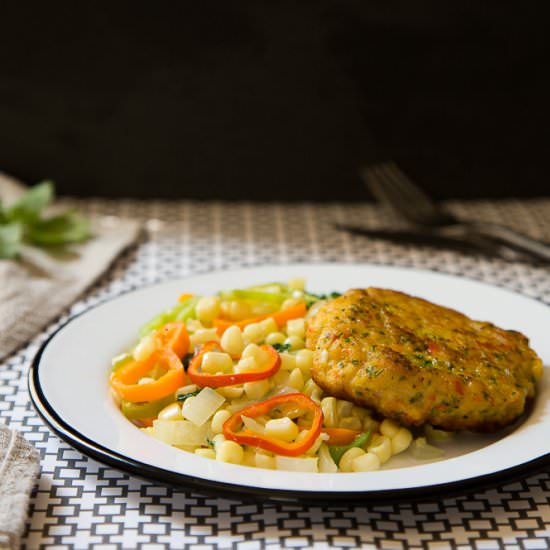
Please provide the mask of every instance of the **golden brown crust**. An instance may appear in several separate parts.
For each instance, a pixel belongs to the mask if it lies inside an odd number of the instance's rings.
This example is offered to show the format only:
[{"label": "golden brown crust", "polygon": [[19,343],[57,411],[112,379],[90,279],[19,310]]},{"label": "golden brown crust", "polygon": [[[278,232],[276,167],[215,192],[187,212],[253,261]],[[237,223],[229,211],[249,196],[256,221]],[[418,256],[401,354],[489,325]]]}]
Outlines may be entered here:
[{"label": "golden brown crust", "polygon": [[313,379],[329,395],[347,399],[409,426],[417,426],[426,423],[448,430],[492,431],[510,424],[524,411],[526,401],[534,396],[536,381],[542,373],[542,362],[528,344],[527,338],[516,331],[503,330],[488,322],[475,321],[458,312],[397,291],[374,288],[350,290],[342,296],[325,304],[308,322],[306,346],[314,351]]}]

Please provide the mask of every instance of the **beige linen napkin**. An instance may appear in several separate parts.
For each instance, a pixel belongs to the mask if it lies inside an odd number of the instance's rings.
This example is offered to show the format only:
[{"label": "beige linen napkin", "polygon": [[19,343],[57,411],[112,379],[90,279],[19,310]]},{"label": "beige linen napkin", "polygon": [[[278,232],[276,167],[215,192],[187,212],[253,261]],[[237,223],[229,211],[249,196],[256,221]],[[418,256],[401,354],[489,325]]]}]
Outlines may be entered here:
[{"label": "beige linen napkin", "polygon": [[[0,260],[0,359],[4,358],[27,342],[81,295],[108,267],[117,255],[136,240],[140,227],[136,220],[102,217],[91,220],[92,224],[93,238],[86,242],[66,248],[63,252],[53,251],[26,246],[22,248],[20,261]],[[0,173],[0,197],[7,205],[15,199],[24,191],[24,187],[13,179]]]},{"label": "beige linen napkin", "polygon": [[0,550],[13,549],[19,548],[20,537],[24,529],[28,508],[29,495],[34,485],[39,469],[39,455],[35,448],[14,430],[11,429],[0,423]]}]

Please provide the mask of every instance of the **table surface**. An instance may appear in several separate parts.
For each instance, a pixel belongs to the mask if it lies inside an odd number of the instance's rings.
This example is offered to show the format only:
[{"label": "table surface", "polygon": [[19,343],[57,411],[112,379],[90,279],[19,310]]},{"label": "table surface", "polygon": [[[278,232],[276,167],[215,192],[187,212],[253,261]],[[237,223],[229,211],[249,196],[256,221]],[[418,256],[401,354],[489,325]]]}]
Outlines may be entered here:
[{"label": "table surface", "polygon": [[[59,548],[314,548],[550,548],[550,470],[505,485],[471,494],[429,502],[328,508],[287,504],[263,505],[209,497],[140,480],[87,458],[57,438],[40,420],[29,401],[26,382],[27,367],[42,342],[67,318],[121,293],[151,283],[213,270],[274,263],[321,261],[367,262],[376,264],[409,266],[468,276],[514,290],[550,303],[550,276],[547,268],[466,255],[456,252],[400,245],[339,233],[331,228],[330,221],[360,223],[372,227],[397,227],[403,224],[390,212],[370,204],[280,204],[180,202],[154,202],[83,200],[70,202],[90,215],[132,216],[143,220],[147,229],[139,243],[124,253],[88,293],[58,320],[0,367],[0,418],[32,440],[41,453],[41,476],[31,499],[30,514],[24,544],[26,548],[54,547]],[[459,215],[505,223],[550,242],[550,199],[520,201],[448,203]]]}]

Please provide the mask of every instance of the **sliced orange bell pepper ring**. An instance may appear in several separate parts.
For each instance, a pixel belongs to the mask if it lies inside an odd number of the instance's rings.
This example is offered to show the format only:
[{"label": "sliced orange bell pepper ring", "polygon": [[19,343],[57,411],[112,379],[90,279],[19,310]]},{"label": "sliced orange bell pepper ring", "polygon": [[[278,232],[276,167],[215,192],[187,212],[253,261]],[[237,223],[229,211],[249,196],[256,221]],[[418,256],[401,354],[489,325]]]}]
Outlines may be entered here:
[{"label": "sliced orange bell pepper ring", "polygon": [[279,327],[283,326],[287,321],[305,316],[307,312],[306,304],[303,302],[294,306],[273,313],[251,318],[245,319],[241,321],[234,322],[219,318],[213,320],[213,325],[217,330],[220,335],[232,326],[236,326],[242,329],[251,324],[256,323],[269,318],[273,318]]},{"label": "sliced orange bell pepper ring", "polygon": [[188,333],[184,322],[179,321],[168,323],[157,330],[154,337],[157,343],[159,348],[168,347],[181,359],[186,355],[189,349],[190,342]]},{"label": "sliced orange bell pepper ring", "polygon": [[[236,413],[225,422],[223,426],[224,437],[238,443],[260,448],[283,456],[298,456],[304,453],[314,444],[321,432],[323,420],[323,414],[320,407],[308,397],[300,393],[293,393],[280,395],[259,403],[248,406]],[[243,424],[242,416],[253,418],[266,415],[279,405],[298,405],[306,413],[312,413],[314,417],[305,437],[297,442],[285,442],[253,431],[246,428],[238,431]]]},{"label": "sliced orange bell pepper ring", "polygon": [[[111,385],[121,398],[131,402],[145,402],[160,399],[175,391],[185,383],[185,375],[183,365],[178,356],[170,348],[162,348],[155,350],[145,361],[132,361],[121,367],[111,375]],[[139,380],[157,365],[168,368],[166,373],[150,383],[138,384]]]},{"label": "sliced orange bell pepper ring", "polygon": [[259,347],[270,355],[266,366],[261,370],[240,373],[214,374],[203,372],[201,368],[203,358],[206,353],[220,349],[219,343],[211,341],[204,344],[189,364],[187,373],[192,382],[202,387],[206,386],[214,388],[238,384],[265,379],[273,375],[279,370],[281,363],[281,359],[279,353],[271,346],[265,344]]}]

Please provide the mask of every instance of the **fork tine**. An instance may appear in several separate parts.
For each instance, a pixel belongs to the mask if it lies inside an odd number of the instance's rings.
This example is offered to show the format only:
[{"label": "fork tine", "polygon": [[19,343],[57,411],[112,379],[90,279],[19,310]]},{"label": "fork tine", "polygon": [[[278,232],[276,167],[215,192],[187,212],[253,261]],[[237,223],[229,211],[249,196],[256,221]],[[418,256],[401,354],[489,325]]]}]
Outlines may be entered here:
[{"label": "fork tine", "polygon": [[363,171],[363,175],[368,186],[377,199],[390,204],[407,219],[421,225],[436,225],[453,223],[452,217],[443,211],[399,169],[395,163],[389,162],[369,167]]},{"label": "fork tine", "polygon": [[386,177],[381,169],[381,165],[367,167],[364,172],[364,177],[367,185],[377,200],[384,203],[388,203],[392,205],[396,208],[400,206],[402,201],[400,196],[396,194],[393,185],[388,185],[386,181]]},{"label": "fork tine", "polygon": [[408,219],[418,220],[414,209],[411,209],[411,205],[410,201],[405,200],[402,194],[391,178],[389,178],[384,169],[384,165],[377,165],[366,168],[363,174],[367,185],[378,201],[391,205],[396,210]]},{"label": "fork tine", "polygon": [[429,197],[411,181],[405,173],[401,171],[395,163],[392,162],[382,165],[381,170],[386,174],[388,178],[398,191],[403,198],[416,206],[436,211],[437,207],[433,200]]}]

